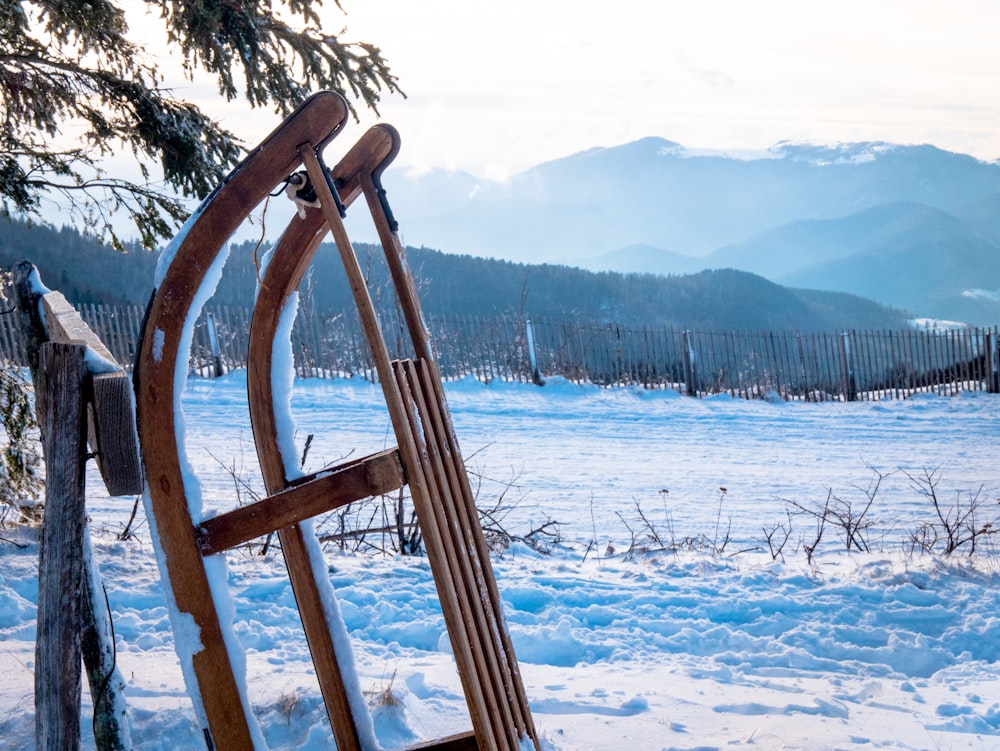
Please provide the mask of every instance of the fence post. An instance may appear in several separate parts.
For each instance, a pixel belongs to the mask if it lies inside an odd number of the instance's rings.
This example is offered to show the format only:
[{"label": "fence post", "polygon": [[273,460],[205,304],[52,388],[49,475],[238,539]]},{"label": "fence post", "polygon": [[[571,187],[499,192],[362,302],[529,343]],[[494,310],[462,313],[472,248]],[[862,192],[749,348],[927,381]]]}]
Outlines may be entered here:
[{"label": "fence post", "polygon": [[528,353],[531,370],[531,375],[532,381],[535,385],[542,386],[546,384],[540,373],[537,362],[533,325],[530,318],[525,320],[525,328]]},{"label": "fence post", "polygon": [[[59,293],[45,290],[32,263],[20,262],[14,270],[16,296],[36,397],[36,407],[46,465],[46,500],[39,555],[39,585],[35,666],[36,746],[39,750],[80,748],[81,658],[86,667],[93,701],[95,747],[101,751],[122,751],[131,747],[125,715],[124,683],[115,665],[111,618],[90,547],[86,526],[84,485],[89,431],[105,484],[112,495],[141,493],[142,481],[131,414],[131,394],[123,371],[109,372],[103,369],[114,360],[104,346]],[[87,351],[97,356],[88,363]]]},{"label": "fence post", "polygon": [[45,516],[41,534],[35,671],[36,743],[40,751],[72,750],[80,747],[81,677],[82,650],[81,645],[85,520],[84,499],[86,417],[83,390],[87,373],[84,344],[46,342],[39,347],[39,374],[43,388],[37,393],[44,400],[42,434],[46,466]]},{"label": "fence post", "polygon": [[215,318],[212,312],[206,312],[206,326],[211,354],[213,361],[214,376],[219,379],[223,374],[222,361]]},{"label": "fence post", "polygon": [[985,332],[985,348],[987,383],[988,392],[994,394],[1000,394],[1000,348],[998,340],[998,329]]},{"label": "fence post", "polygon": [[693,335],[691,331],[687,330],[682,332],[682,350],[685,384],[685,394],[689,396],[698,396],[698,389],[696,380],[697,376],[697,365],[695,353],[693,346]]},{"label": "fence post", "polygon": [[856,391],[856,385],[852,357],[850,341],[850,334],[847,332],[843,332],[840,338],[841,370],[842,382],[842,387],[846,395],[847,401],[856,401],[857,396]]}]

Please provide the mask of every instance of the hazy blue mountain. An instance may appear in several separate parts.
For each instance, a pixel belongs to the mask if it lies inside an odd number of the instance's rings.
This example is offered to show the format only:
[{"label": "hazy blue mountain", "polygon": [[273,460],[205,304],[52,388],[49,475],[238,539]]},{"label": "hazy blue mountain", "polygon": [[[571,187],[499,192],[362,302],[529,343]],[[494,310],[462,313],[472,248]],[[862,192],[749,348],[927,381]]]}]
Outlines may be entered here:
[{"label": "hazy blue mountain", "polygon": [[[385,177],[389,199],[400,222],[402,239],[407,246],[440,249],[449,255],[531,265],[533,284],[549,277],[537,267],[550,267],[561,310],[575,310],[571,298],[597,294],[588,277],[574,280],[566,267],[641,275],[690,275],[705,269],[740,269],[788,288],[838,291],[866,297],[916,315],[996,324],[1000,314],[1000,165],[928,146],[902,146],[875,142],[822,146],[781,142],[758,159],[695,153],[662,138],[647,138],[619,146],[593,149],[538,165],[501,184],[460,172],[389,170]],[[494,299],[487,280],[506,278],[496,267],[478,268],[464,282],[456,261],[435,280],[454,279],[453,300],[472,289],[477,300]],[[640,318],[650,311],[642,295],[662,295],[660,288],[643,291],[630,280],[602,310],[624,310]],[[749,283],[727,286],[720,295],[734,311],[748,308],[732,294],[753,295]],[[350,230],[356,242],[376,239],[366,217],[350,217]],[[69,283],[82,285],[97,264],[68,277],[68,268],[58,259],[53,268]],[[93,295],[125,295],[126,287],[95,279]],[[699,295],[724,279],[719,274],[699,279]],[[669,294],[688,294],[679,285]],[[771,288],[777,307],[781,293]],[[537,290],[533,302],[545,296]]]},{"label": "hazy blue mountain", "polygon": [[707,267],[703,259],[678,253],[647,245],[639,244],[591,257],[568,261],[567,264],[593,271],[617,271],[627,273],[644,273],[666,275],[688,274],[702,270]]},{"label": "hazy blue mountain", "polygon": [[[785,265],[785,272],[766,273],[768,277],[783,284],[800,287],[848,292],[914,311],[923,316],[940,317],[986,324],[997,323],[999,311],[991,302],[990,293],[1000,289],[1000,241],[977,232],[950,214],[934,209],[912,205],[898,205],[879,209],[832,223],[814,236],[814,243],[804,242],[801,253],[814,262]],[[823,243],[823,238],[838,240],[840,253],[835,253],[834,242]],[[826,251],[826,256],[808,251],[810,247]],[[873,224],[867,221],[877,214],[883,221]],[[779,252],[790,253],[791,246],[786,244]],[[969,293],[980,289],[980,294]]]},{"label": "hazy blue mountain", "polygon": [[989,235],[991,198],[955,210],[968,218],[965,222],[954,214],[919,203],[901,202],[886,204],[835,219],[797,221],[763,232],[741,243],[729,245],[704,258],[709,268],[734,267],[749,270],[785,285],[847,292],[868,297],[889,305],[905,308],[923,316],[990,324],[1000,320],[991,292],[1000,289],[1000,234]]},{"label": "hazy blue mountain", "polygon": [[878,142],[827,146],[780,143],[763,158],[747,159],[690,153],[677,143],[658,138],[647,138],[620,146],[594,149],[538,165],[501,184],[482,180],[472,184],[465,174],[446,179],[435,172],[423,177],[390,170],[384,178],[409,242],[454,252],[533,262],[587,263],[588,259],[631,246],[644,245],[686,255],[703,255],[791,222],[838,218],[887,203],[914,202],[949,212],[1000,194],[1000,166],[928,146],[897,146]]},{"label": "hazy blue mountain", "polygon": [[974,230],[994,239],[1000,240],[1000,193],[996,193],[960,207],[952,212],[957,218],[963,221],[966,225]]},{"label": "hazy blue mountain", "polygon": [[776,279],[787,277],[797,271],[830,261],[865,252],[904,247],[910,243],[934,238],[945,245],[954,235],[967,242],[972,231],[954,216],[942,210],[911,202],[897,202],[876,207],[835,219],[810,219],[797,221],[768,230],[739,243],[724,247],[703,258],[705,265],[713,268],[738,267]]}]

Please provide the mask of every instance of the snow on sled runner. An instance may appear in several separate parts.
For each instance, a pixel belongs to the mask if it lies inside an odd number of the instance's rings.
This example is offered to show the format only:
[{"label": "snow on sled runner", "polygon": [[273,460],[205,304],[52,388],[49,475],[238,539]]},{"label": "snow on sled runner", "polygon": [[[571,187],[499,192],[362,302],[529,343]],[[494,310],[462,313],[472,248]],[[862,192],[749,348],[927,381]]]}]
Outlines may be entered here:
[{"label": "snow on sled runner", "polygon": [[[373,751],[379,746],[352,665],[350,646],[310,518],[358,500],[408,486],[421,529],[474,730],[413,748],[446,750],[511,751],[539,747],[469,483],[445,403],[441,382],[404,254],[380,179],[398,150],[398,133],[387,124],[371,127],[331,171],[324,165],[321,150],[341,132],[349,110],[340,95],[322,91],[305,102],[240,164],[206,200],[163,255],[134,371],[138,427],[146,476],[148,512],[169,597],[177,647],[208,747],[228,751],[266,747],[247,700],[242,668],[243,656],[229,622],[219,616],[220,605],[231,608],[222,562],[225,550],[277,530],[338,751]],[[289,178],[301,205],[272,252],[262,279],[251,322],[247,379],[251,422],[267,498],[210,518],[203,518],[199,486],[185,460],[179,404],[195,322],[226,261],[222,247],[252,209]],[[294,295],[325,233],[331,233],[345,267],[387,406],[398,446],[309,476],[299,476],[291,433],[287,390],[291,376],[288,333],[295,313]],[[365,280],[343,223],[347,208],[362,195],[375,224],[412,344],[412,358],[391,361]]]}]

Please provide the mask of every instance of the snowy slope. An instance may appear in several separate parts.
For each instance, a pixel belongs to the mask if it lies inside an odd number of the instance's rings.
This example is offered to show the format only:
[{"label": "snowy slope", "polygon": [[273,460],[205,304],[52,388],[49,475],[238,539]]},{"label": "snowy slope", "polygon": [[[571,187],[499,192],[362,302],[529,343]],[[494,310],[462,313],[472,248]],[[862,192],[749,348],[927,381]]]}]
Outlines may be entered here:
[{"label": "snowy slope", "polygon": [[[548,557],[516,544],[495,565],[536,723],[550,748],[565,751],[632,749],[1000,749],[1000,595],[997,550],[988,542],[972,557],[941,558],[912,552],[906,540],[932,510],[903,473],[940,467],[939,496],[950,503],[979,492],[985,518],[999,512],[1000,476],[995,455],[1000,399],[982,393],[891,402],[818,405],[687,399],[670,392],[602,390],[555,382],[545,387],[465,382],[446,387],[458,435],[484,504],[503,496],[518,503],[504,524],[518,534],[550,518],[560,522],[561,542]],[[361,685],[370,698],[378,741],[386,749],[467,729],[468,721],[426,560],[347,554],[328,546],[329,571],[353,640]],[[94,471],[89,480],[92,532],[115,620],[119,666],[125,682],[136,749],[201,748],[200,734],[185,692],[147,529],[140,521],[136,540],[116,540],[132,508],[132,499],[106,498]],[[236,632],[247,651],[250,698],[268,742],[275,749],[330,749],[330,735],[279,556],[273,550],[262,558],[259,547],[229,555],[229,578],[237,609]],[[0,530],[0,749],[33,749],[32,678],[37,550],[31,530]],[[216,381],[193,380],[183,398],[190,460],[201,477],[207,507],[231,508],[256,480],[242,373]],[[381,448],[391,439],[378,388],[360,381],[297,382],[293,403],[302,443],[313,432],[308,468]],[[861,504],[873,475],[866,462],[885,474],[870,513],[869,553],[847,554],[834,528],[827,531],[811,566],[802,547],[815,533],[811,520],[794,516],[792,536],[776,561],[768,553],[763,530],[787,523],[791,501],[809,509],[833,492],[844,501]],[[634,535],[648,545],[651,530],[679,550],[628,554]]]}]

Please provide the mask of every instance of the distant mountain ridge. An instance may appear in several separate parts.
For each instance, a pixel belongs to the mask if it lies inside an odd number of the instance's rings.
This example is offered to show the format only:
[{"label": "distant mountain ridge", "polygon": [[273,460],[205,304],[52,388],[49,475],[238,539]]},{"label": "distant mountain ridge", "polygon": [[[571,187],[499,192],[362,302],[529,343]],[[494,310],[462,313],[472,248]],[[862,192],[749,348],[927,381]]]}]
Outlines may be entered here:
[{"label": "distant mountain ridge", "polygon": [[[532,263],[559,263],[591,269],[665,274],[690,273],[705,268],[731,267],[759,273],[776,282],[875,296],[882,303],[907,307],[917,313],[990,323],[1000,322],[1000,307],[968,305],[968,278],[981,278],[986,292],[1000,289],[1000,256],[994,246],[1000,239],[1000,165],[927,145],[905,146],[875,141],[828,146],[783,141],[758,158],[696,153],[663,138],[646,138],[620,146],[592,149],[534,166],[505,183],[482,181],[464,173],[387,171],[385,181],[409,242],[461,253]],[[865,270],[888,275],[859,282]]]},{"label": "distant mountain ridge", "polygon": [[[751,273],[726,269],[668,278],[656,275],[590,271],[551,264],[524,264],[410,247],[407,251],[408,262],[416,278],[423,309],[431,316],[488,316],[515,311],[534,318],[595,323],[686,327],[721,330],[764,329],[796,329],[804,331],[830,331],[854,328],[901,328],[907,326],[907,314],[855,296],[788,289]],[[145,304],[151,292],[156,255],[135,249],[124,255],[68,229],[59,230],[0,220],[0,266],[7,268],[23,258],[35,263],[45,284],[64,293],[72,303]],[[323,243],[318,250],[302,292],[302,305],[321,314],[335,313],[354,306],[338,252],[330,243]],[[234,244],[212,304],[251,306],[257,281],[253,242]],[[374,290],[386,289],[387,273],[378,248],[356,242],[356,249]]]},{"label": "distant mountain ridge", "polygon": [[[435,271],[428,283],[437,288],[426,307],[458,305],[471,294],[470,304],[485,312],[517,307],[524,291],[537,314],[682,322],[702,326],[694,311],[719,325],[780,325],[791,328],[846,327],[862,307],[867,320],[900,320],[900,308],[913,315],[990,325],[1000,322],[1000,165],[932,147],[869,142],[830,146],[782,142],[754,158],[694,152],[675,142],[653,137],[614,147],[592,149],[535,166],[504,183],[484,181],[467,174],[434,170],[421,174],[389,169],[384,180],[405,241]],[[110,303],[137,293],[103,273],[103,263],[93,259],[81,267],[53,264],[60,286]],[[822,312],[803,310],[797,322],[785,292],[816,301],[818,292],[845,293],[853,298],[830,296]],[[26,236],[23,229],[8,229],[21,247],[79,241]],[[355,240],[375,240],[368,223],[348,219]],[[667,285],[631,276],[694,277],[698,282],[669,280]],[[708,296],[722,306],[710,317],[699,301]],[[849,301],[863,298],[882,304],[882,313]],[[134,275],[149,259],[139,256],[127,272]],[[439,262],[432,248],[440,248],[448,260]],[[578,268],[596,273],[575,275]]]}]

